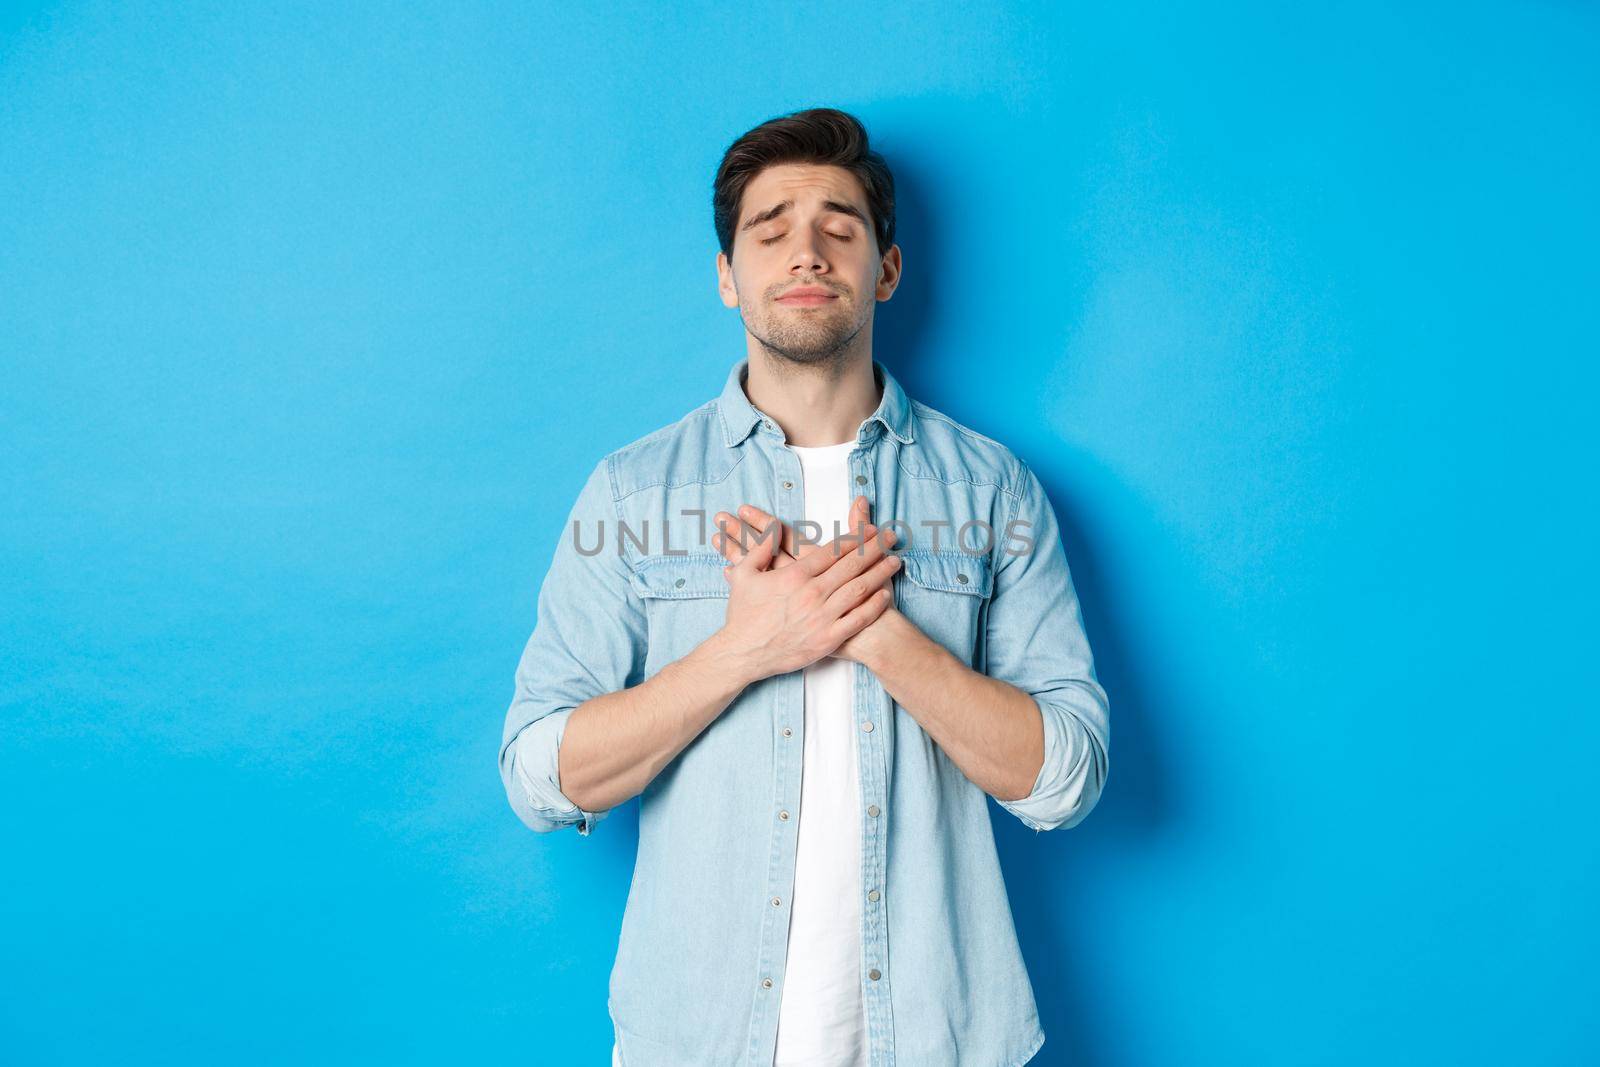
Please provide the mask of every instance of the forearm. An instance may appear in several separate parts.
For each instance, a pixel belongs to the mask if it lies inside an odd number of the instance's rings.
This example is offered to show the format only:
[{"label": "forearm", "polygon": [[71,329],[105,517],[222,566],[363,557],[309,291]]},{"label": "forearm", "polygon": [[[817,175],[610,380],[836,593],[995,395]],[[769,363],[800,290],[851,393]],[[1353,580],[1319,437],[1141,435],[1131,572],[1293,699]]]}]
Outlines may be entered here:
[{"label": "forearm", "polygon": [[862,660],[896,702],[917,720],[935,742],[974,784],[1000,800],[1015,800],[1030,794],[1044,762],[1044,727],[1037,702],[1019,688],[969,668],[899,612],[887,612],[879,622],[886,629]]},{"label": "forearm", "polygon": [[566,724],[558,753],[560,788],[566,797],[585,811],[604,811],[637,795],[696,737],[719,716],[751,680],[743,661],[727,650],[720,632],[638,685],[590,699],[574,709]]}]

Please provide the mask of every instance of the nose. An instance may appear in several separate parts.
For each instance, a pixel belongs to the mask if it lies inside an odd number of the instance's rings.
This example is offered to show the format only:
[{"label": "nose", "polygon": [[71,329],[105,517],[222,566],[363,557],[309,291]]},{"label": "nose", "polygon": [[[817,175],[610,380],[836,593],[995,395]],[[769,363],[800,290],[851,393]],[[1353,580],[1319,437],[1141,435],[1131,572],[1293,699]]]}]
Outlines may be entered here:
[{"label": "nose", "polygon": [[790,267],[791,274],[811,272],[819,273],[828,271],[828,264],[821,254],[815,236],[808,230],[794,242]]}]

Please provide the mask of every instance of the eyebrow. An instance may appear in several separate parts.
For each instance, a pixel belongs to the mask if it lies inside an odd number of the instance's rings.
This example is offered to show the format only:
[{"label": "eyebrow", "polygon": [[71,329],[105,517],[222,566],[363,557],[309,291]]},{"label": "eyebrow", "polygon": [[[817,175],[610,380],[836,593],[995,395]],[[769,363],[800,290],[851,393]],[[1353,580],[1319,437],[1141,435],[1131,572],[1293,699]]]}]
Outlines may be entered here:
[{"label": "eyebrow", "polygon": [[[749,230],[778,217],[794,206],[793,200],[787,199],[753,216],[740,227],[741,232]],[[822,205],[825,212],[842,214],[857,219],[864,225],[868,225],[867,220],[859,209],[848,203],[831,200],[825,200]]]}]

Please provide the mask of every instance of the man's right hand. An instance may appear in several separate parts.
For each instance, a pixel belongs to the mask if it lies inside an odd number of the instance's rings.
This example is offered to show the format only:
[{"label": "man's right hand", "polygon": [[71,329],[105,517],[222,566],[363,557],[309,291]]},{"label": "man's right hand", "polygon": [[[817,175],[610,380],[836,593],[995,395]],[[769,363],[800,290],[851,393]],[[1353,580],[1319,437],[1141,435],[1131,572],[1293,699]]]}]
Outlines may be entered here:
[{"label": "man's right hand", "polygon": [[803,668],[834,652],[843,643],[875,620],[893,601],[887,583],[900,565],[899,557],[888,554],[875,526],[868,524],[860,536],[851,531],[781,567],[771,566],[781,547],[777,536],[759,536],[741,560],[725,569],[731,592],[724,627],[717,636],[720,645],[743,667],[747,683]]}]

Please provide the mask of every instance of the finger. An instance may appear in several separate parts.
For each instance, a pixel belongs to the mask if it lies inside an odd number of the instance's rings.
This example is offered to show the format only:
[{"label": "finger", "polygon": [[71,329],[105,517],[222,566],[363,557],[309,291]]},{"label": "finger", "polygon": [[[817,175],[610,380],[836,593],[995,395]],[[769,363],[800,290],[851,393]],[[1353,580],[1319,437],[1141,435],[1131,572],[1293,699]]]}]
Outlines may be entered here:
[{"label": "finger", "polygon": [[876,529],[875,536],[879,543],[886,551],[891,547],[898,542],[898,534],[894,529],[880,527]]},{"label": "finger", "polygon": [[[730,532],[724,542],[732,546],[732,551],[742,556],[761,534],[755,527],[741,519],[731,518]],[[775,553],[774,566],[785,566],[794,561],[794,557],[784,550],[780,549]]]},{"label": "finger", "polygon": [[754,535],[746,539],[746,553],[744,558],[735,566],[749,570],[767,570],[781,548],[781,524],[774,526],[769,524],[767,528],[755,530]]},{"label": "finger", "polygon": [[[825,544],[809,546],[803,550],[799,557],[806,567],[808,576],[814,577],[826,571],[841,559],[853,554],[849,550],[850,538],[856,536],[848,532]],[[869,538],[873,528],[869,524],[865,529]]]},{"label": "finger", "polygon": [[886,549],[898,541],[898,534],[891,529],[872,524],[870,517],[870,503],[864,495],[855,498],[850,511],[849,528],[846,535],[841,535],[841,543],[835,551],[835,555],[842,555],[844,549],[861,550],[869,538],[878,538],[880,546]]},{"label": "finger", "polygon": [[855,635],[882,615],[892,602],[892,593],[887,589],[881,589],[876,593],[870,596],[859,605],[843,615],[830,626],[829,639],[835,643],[835,647]]},{"label": "finger", "polygon": [[853,524],[838,534],[823,547],[836,559],[852,552],[861,552],[876,529],[872,524],[863,522]]},{"label": "finger", "polygon": [[798,555],[796,543],[797,535],[792,526],[751,505],[744,505],[739,510],[745,524],[759,535],[763,535],[776,524],[779,539],[777,555],[793,558]]},{"label": "finger", "polygon": [[869,505],[865,495],[858,495],[853,499],[847,515],[844,530],[829,547],[836,555],[842,554],[844,550],[856,547],[864,543],[867,535],[866,531],[870,524]]},{"label": "finger", "polygon": [[858,495],[852,503],[850,511],[850,527],[854,529],[870,521],[870,503],[865,495]]},{"label": "finger", "polygon": [[718,512],[714,517],[714,521],[718,528],[711,536],[711,542],[714,548],[730,562],[737,562],[745,551],[739,543],[739,528],[741,524],[726,512]]},{"label": "finger", "polygon": [[841,615],[858,605],[861,601],[875,593],[878,589],[886,587],[893,575],[898,572],[902,564],[899,556],[887,555],[877,561],[874,565],[842,583],[828,598],[829,607]]},{"label": "finger", "polygon": [[[749,504],[744,504],[738,509],[740,517],[747,525],[759,531],[765,531],[771,522],[779,522],[775,517],[761,509]],[[789,524],[780,522],[782,536],[781,546],[782,552],[792,557],[798,555],[795,530]]]},{"label": "finger", "polygon": [[714,518],[717,523],[717,533],[710,535],[710,540],[730,563],[738,563],[749,550],[749,546],[754,541],[748,525],[727,512],[717,512]]},{"label": "finger", "polygon": [[715,517],[725,537],[718,544],[727,546],[741,556],[753,546],[757,537],[761,535],[762,529],[743,519],[720,511]]},{"label": "finger", "polygon": [[827,568],[814,579],[825,596],[830,596],[847,583],[879,562],[887,554],[879,538],[872,536],[874,528],[868,526],[865,541],[844,551],[842,555],[835,557]]}]

